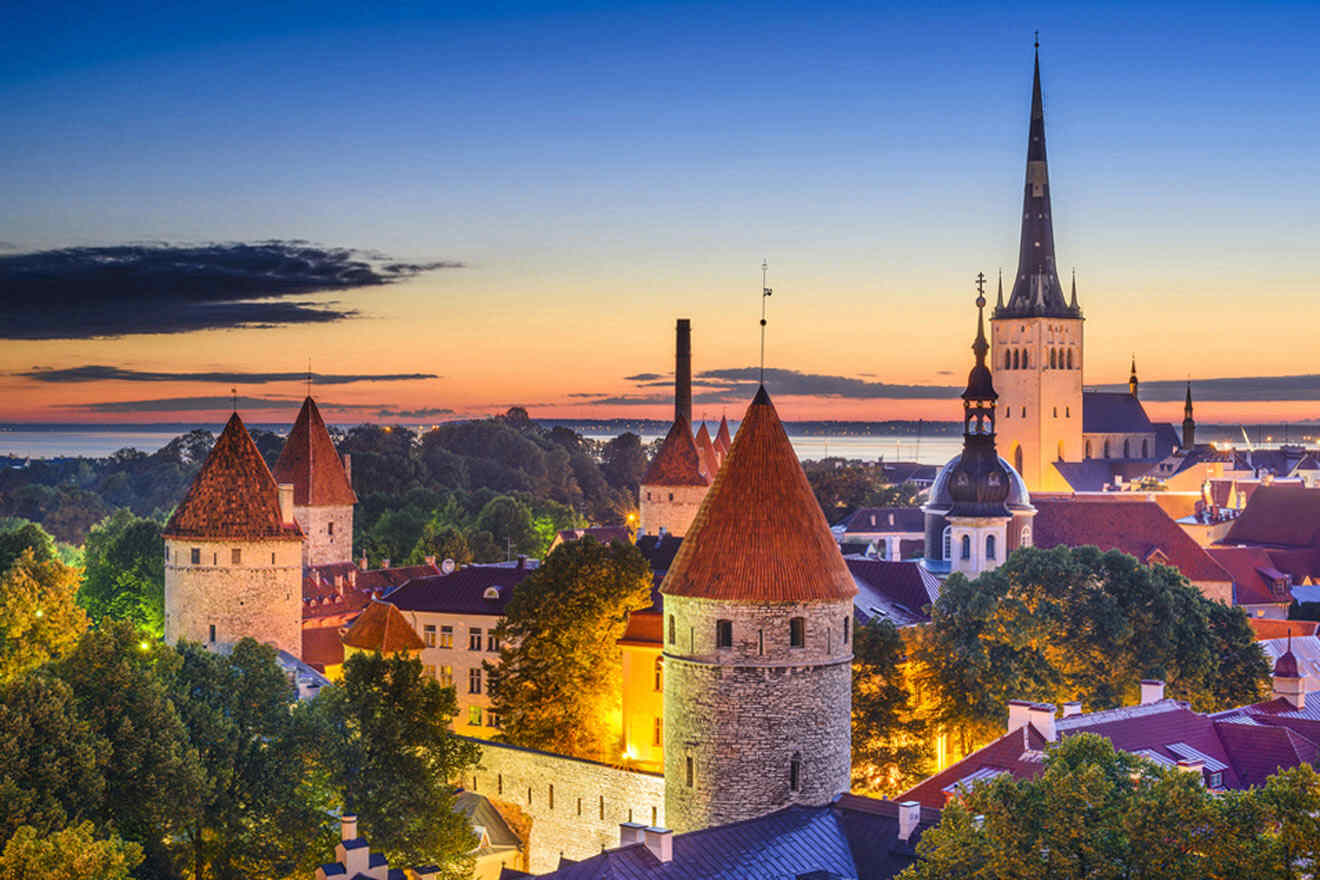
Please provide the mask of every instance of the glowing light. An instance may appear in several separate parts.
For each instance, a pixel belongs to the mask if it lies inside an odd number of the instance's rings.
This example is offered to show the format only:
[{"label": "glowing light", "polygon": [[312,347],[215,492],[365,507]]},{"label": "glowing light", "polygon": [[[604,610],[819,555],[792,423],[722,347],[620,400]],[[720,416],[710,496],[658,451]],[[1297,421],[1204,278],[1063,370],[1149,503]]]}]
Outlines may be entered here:
[{"label": "glowing light", "polygon": [[44,615],[44,611],[41,609],[37,609],[35,612],[35,618],[42,618]]},{"label": "glowing light", "polygon": [[141,651],[145,652],[150,649],[150,644],[145,640],[140,641],[138,646]]}]

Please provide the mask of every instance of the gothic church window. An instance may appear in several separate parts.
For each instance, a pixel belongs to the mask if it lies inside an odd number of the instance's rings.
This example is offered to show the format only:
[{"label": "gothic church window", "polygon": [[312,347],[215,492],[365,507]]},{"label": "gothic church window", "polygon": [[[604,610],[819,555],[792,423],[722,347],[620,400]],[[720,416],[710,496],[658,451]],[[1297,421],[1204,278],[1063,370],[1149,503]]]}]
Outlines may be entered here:
[{"label": "gothic church window", "polygon": [[1005,350],[1005,360],[1004,369],[1012,369],[1012,357],[1011,352]]},{"label": "gothic church window", "polygon": [[963,535],[961,541],[961,560],[971,560],[971,540],[969,535]]},{"label": "gothic church window", "polygon": [[1016,369],[1020,367],[1020,353],[1015,349],[1012,353],[1012,368]]},{"label": "gothic church window", "polygon": [[989,560],[996,560],[997,544],[996,536],[992,534],[986,536],[986,558]]},{"label": "gothic church window", "polygon": [[801,617],[795,617],[790,619],[790,648],[805,648],[805,618]]}]

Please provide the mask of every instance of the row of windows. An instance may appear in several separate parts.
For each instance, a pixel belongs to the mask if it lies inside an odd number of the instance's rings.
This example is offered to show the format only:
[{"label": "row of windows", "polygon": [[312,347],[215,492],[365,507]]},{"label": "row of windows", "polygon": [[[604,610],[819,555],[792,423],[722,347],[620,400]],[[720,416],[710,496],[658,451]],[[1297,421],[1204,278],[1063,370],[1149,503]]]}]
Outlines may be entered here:
[{"label": "row of windows", "polygon": [[[546,805],[548,810],[556,810],[555,788],[553,784],[548,784],[546,788]],[[497,773],[496,778],[496,797],[505,795],[505,783],[502,773]],[[604,820],[606,815],[606,803],[605,798],[602,794],[598,799],[598,814],[600,820]],[[658,807],[650,806],[650,825],[655,826],[658,822]],[[583,816],[583,798],[577,797],[575,811],[577,816]],[[534,788],[530,786],[527,789],[527,805],[532,807],[534,800]],[[478,782],[478,776],[474,774],[471,781],[471,792],[477,792],[479,787]],[[634,821],[634,809],[628,808],[628,822]]]},{"label": "row of windows", "polygon": [[[806,619],[802,617],[794,617],[789,619],[789,647],[795,649],[806,647]],[[733,621],[724,619],[717,619],[715,623],[715,648],[721,649],[733,648]],[[676,644],[677,637],[675,616],[671,614],[668,618],[668,644]],[[848,644],[850,630],[850,618],[845,616],[843,620],[843,643]],[[658,658],[655,672],[656,690],[660,690],[662,682],[660,662]],[[764,632],[758,629],[758,654],[764,654]]]},{"label": "row of windows", "polygon": [[[1130,458],[1135,446],[1130,439],[1124,439],[1122,446],[1122,458]],[[1107,439],[1103,441],[1101,457],[1106,459],[1111,458],[1111,441]],[[1141,442],[1141,458],[1150,458],[1149,440],[1144,438]],[[1093,457],[1092,441],[1087,440],[1085,446],[1085,457],[1089,459]]]},{"label": "row of windows", "polygon": [[[653,494],[651,491],[646,491],[645,496],[647,501],[657,500],[659,499],[653,498]],[[669,491],[667,500],[671,502],[675,500],[675,493]],[[657,496],[665,493],[653,493]]]},{"label": "row of windows", "polygon": [[480,706],[473,705],[469,707],[469,713],[468,722],[469,726],[478,727],[483,725],[483,716],[485,726],[497,729],[501,726],[498,714],[496,712],[484,709]]},{"label": "row of windows", "polygon": [[[454,626],[449,625],[440,625],[438,632],[436,625],[426,624],[423,628],[423,641],[426,646],[447,649],[453,649]],[[469,651],[483,651],[483,629],[479,627],[469,627]],[[494,629],[489,629],[486,633],[485,651],[490,652],[498,652],[501,648],[501,641],[496,637]]]},{"label": "row of windows", "polygon": [[[1013,349],[1004,351],[1004,369],[1031,369],[1030,352],[1025,349]],[[1072,349],[1049,348],[1048,369],[1074,369],[1074,361]]]},{"label": "row of windows", "polygon": [[[997,535],[991,534],[986,536],[985,547],[985,560],[997,560]],[[952,560],[952,526],[946,526],[943,532],[943,559]],[[960,537],[960,559],[965,560],[970,560],[972,547],[971,542],[971,536],[965,534]],[[1029,526],[1023,526],[1020,533],[1019,546],[1031,546],[1031,531]]]},{"label": "row of windows", "polygon": [[[190,548],[189,565],[202,565],[202,549],[198,547]],[[243,558],[242,548],[231,548],[230,553],[230,565],[241,565]],[[219,552],[212,552],[211,566],[218,566]],[[179,555],[176,549],[173,561],[176,566],[179,562]],[[271,565],[276,564],[276,553],[271,552]],[[165,552],[166,562],[170,561],[168,548]]]},{"label": "row of windows", "polygon": [[449,665],[442,665],[438,666],[428,664],[423,667],[424,674],[434,679],[443,686],[447,687],[453,685],[453,668]]}]

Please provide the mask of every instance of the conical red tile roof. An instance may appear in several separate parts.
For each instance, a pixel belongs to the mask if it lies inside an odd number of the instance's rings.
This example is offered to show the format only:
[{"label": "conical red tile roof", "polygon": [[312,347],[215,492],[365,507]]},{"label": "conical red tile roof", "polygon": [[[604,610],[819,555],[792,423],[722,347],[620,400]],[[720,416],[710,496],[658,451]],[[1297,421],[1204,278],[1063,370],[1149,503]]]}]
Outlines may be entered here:
[{"label": "conical red tile roof", "polygon": [[741,601],[780,602],[848,599],[858,592],[769,396],[762,387],[750,405],[726,461],[683,540],[660,590],[665,595]]},{"label": "conical red tile roof", "polygon": [[294,487],[294,504],[301,506],[354,505],[357,499],[323,420],[313,399],[309,395],[305,400],[296,421],[287,438],[280,456],[274,468],[274,475],[278,483],[292,483]]},{"label": "conical red tile roof", "polygon": [[345,646],[384,654],[405,653],[422,650],[426,645],[404,616],[393,604],[373,599],[344,634],[342,642]]},{"label": "conical red tile roof", "polygon": [[727,420],[727,416],[722,416],[720,425],[715,440],[716,448],[720,450],[724,455],[727,455],[732,445],[732,440],[729,429]]},{"label": "conical red tile roof", "polygon": [[713,481],[719,470],[720,454],[716,451],[706,426],[704,420],[694,440],[698,451],[702,469],[709,479]]},{"label": "conical red tile roof", "polygon": [[707,485],[711,482],[703,474],[699,452],[693,438],[689,422],[684,418],[679,418],[673,424],[655,457],[651,462],[642,480],[642,485],[679,486],[698,486]]},{"label": "conical red tile roof", "polygon": [[229,420],[182,502],[178,506],[162,533],[168,537],[257,539],[264,538],[302,538],[297,524],[282,522],[277,484],[237,413]]}]

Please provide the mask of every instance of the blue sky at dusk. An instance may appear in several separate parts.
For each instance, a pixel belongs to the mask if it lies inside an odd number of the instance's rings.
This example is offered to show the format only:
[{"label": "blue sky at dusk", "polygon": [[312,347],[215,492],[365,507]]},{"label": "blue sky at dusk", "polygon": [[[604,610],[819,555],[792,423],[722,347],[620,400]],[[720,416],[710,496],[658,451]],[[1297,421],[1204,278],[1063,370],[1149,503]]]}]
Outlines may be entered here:
[{"label": "blue sky at dusk", "polygon": [[[362,316],[330,325],[7,343],[0,361],[0,418],[74,418],[79,401],[218,393],[193,381],[150,388],[111,382],[66,386],[43,411],[18,371],[90,363],[156,370],[299,369],[310,355],[348,371],[437,374],[347,394],[469,414],[520,401],[567,414],[591,398],[633,393],[623,376],[670,368],[672,317],[693,316],[699,370],[744,367],[753,362],[760,259],[772,265],[772,359],[784,369],[914,384],[951,384],[967,370],[972,275],[1015,268],[1034,31],[1039,27],[1056,235],[1061,271],[1076,266],[1087,323],[1087,385],[1121,381],[1133,351],[1150,380],[1314,373],[1308,356],[1315,289],[1320,182],[1320,8],[1317,4],[1038,6],[875,9],[872,5],[624,4],[365,5],[359,4],[100,5],[57,3],[11,9],[0,44],[0,175],[8,184],[0,231],[3,253],[144,241],[184,243],[301,239],[416,261],[457,260],[464,268],[425,272],[370,293],[344,293]],[[937,405],[801,399],[803,417],[932,416]],[[1280,405],[1281,418],[1320,416],[1320,400]]]}]

